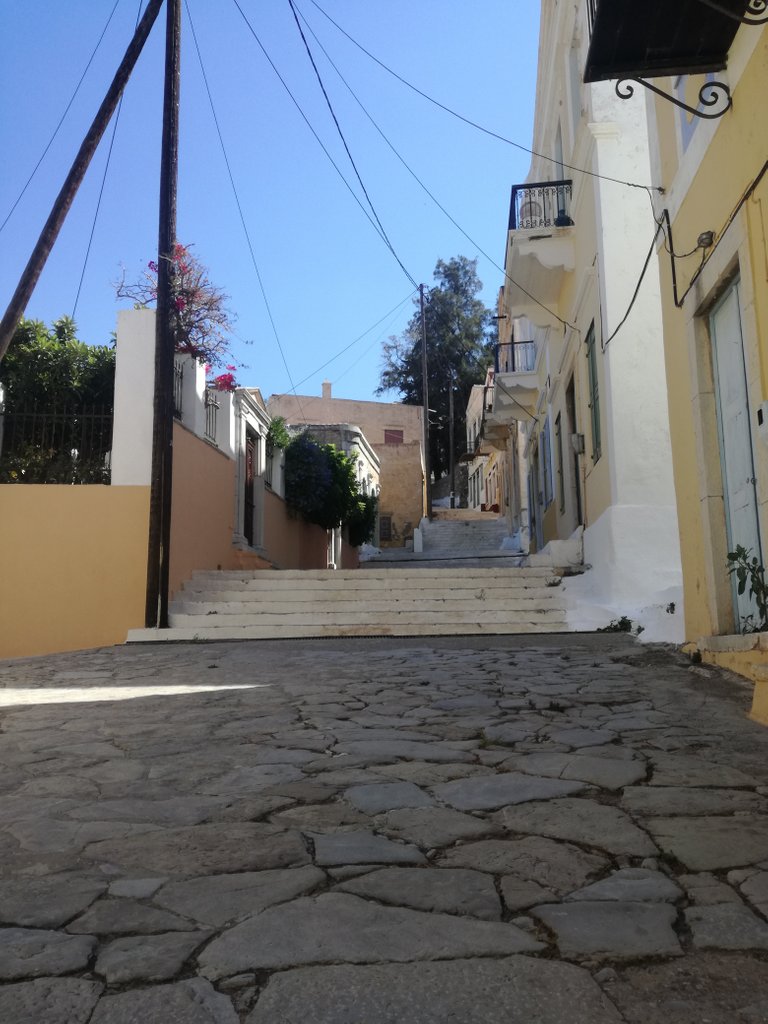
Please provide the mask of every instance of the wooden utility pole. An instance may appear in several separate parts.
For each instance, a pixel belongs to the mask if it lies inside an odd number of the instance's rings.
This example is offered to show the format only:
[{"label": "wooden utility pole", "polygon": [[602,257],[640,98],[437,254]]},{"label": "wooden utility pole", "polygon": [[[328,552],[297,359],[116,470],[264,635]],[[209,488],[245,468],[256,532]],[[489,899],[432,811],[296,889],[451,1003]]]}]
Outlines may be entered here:
[{"label": "wooden utility pole", "polygon": [[114,112],[118,102],[164,0],[150,0],[102,103],[77,154],[18,284],[0,324],[0,362],[5,354],[23,314],[93,156]]},{"label": "wooden utility pole", "polygon": [[424,284],[419,285],[422,352],[423,430],[424,442],[425,491],[426,513],[427,518],[431,520],[432,516],[432,497],[431,474],[430,441],[427,350],[427,341],[424,296]]},{"label": "wooden utility pole", "polygon": [[449,460],[450,482],[450,507],[455,508],[455,453],[454,430],[454,375],[452,369],[449,373]]},{"label": "wooden utility pole", "polygon": [[174,409],[173,404],[173,383],[175,344],[173,321],[173,252],[176,241],[180,73],[181,0],[167,0],[167,14],[158,247],[158,272],[154,396],[154,416],[145,620],[146,627],[168,628],[168,617]]}]

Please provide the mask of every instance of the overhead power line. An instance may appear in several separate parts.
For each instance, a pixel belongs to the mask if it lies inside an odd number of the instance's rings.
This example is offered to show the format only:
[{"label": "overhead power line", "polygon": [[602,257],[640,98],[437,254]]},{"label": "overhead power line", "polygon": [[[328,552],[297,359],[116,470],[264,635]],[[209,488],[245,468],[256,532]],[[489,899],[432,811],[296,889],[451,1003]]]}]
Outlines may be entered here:
[{"label": "overhead power line", "polygon": [[315,376],[373,331],[377,327],[400,309],[415,293],[411,292],[405,298],[378,320],[374,324],[308,375],[297,383],[297,387],[300,386],[308,380]]},{"label": "overhead power line", "polygon": [[24,185],[5,218],[0,225],[0,233],[4,229],[27,190],[53,143],[77,95],[105,35],[119,4],[121,0],[115,0],[109,16],[71,96],[47,144]]},{"label": "overhead power line", "polygon": [[[72,319],[75,319],[80,296],[89,259],[106,183],[125,94],[123,92],[118,103],[100,187],[79,281],[72,312]],[[143,0],[139,0],[135,29],[140,19]]]},{"label": "overhead power line", "polygon": [[364,195],[381,232],[383,238],[395,259],[414,288],[418,287],[416,281],[406,268],[394,248],[375,208],[352,155],[318,68],[308,42],[302,28],[293,0],[288,0],[297,27],[321,89],[343,145]]},{"label": "overhead power line", "polygon": [[342,34],[357,48],[394,78],[432,104],[466,124],[491,137],[538,158],[575,172],[629,187],[662,192],[662,188],[623,180],[600,174],[596,172],[565,163],[553,157],[536,151],[479,124],[431,96],[400,75],[378,58],[354,38],[319,5],[316,0],[310,0],[314,7]]},{"label": "overhead power line", "polygon": [[[331,66],[381,137],[404,167],[438,208],[469,242],[498,270],[502,273],[507,281],[516,287],[533,302],[565,326],[578,330],[575,326],[562,318],[507,273],[506,269],[494,260],[463,228],[440,202],[402,156],[369,112],[330,56],[312,28],[302,14],[302,19]],[[289,1],[294,8],[293,1]]]},{"label": "overhead power line", "polygon": [[[242,227],[267,313],[272,329],[292,391],[295,396],[296,390],[281,341],[279,337],[275,322],[259,268],[243,211],[217,115],[193,21],[187,0],[183,0],[189,22],[194,44],[213,118]],[[306,421],[300,401],[296,395],[301,417]]]},{"label": "overhead power line", "polygon": [[306,124],[347,189],[386,246],[387,242],[379,227],[354,190],[314,128],[285,80],[272,60],[255,30],[242,9],[238,0],[233,0],[250,33],[253,37]]}]

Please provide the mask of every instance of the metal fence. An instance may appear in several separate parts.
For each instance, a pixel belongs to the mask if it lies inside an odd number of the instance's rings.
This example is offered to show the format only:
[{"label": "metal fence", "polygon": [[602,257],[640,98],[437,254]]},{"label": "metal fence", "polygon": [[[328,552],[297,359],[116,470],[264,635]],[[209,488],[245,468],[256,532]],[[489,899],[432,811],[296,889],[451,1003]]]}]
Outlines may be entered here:
[{"label": "metal fence", "polygon": [[534,372],[536,363],[536,341],[531,341],[501,343],[495,346],[495,369],[496,373]]},{"label": "metal fence", "polygon": [[174,361],[173,390],[174,416],[177,420],[182,420],[183,408],[183,385],[184,369],[183,364]]},{"label": "metal fence", "polygon": [[205,389],[205,428],[204,435],[205,439],[215,444],[217,440],[217,415],[219,407],[219,403],[216,398],[216,391],[209,389]]},{"label": "metal fence", "polygon": [[0,483],[66,483],[70,484],[109,483],[112,439],[113,409],[106,406],[72,407],[50,409],[33,405],[7,411],[0,415]]},{"label": "metal fence", "polygon": [[532,229],[555,227],[564,227],[574,225],[570,215],[572,184],[570,179],[551,182],[535,183],[513,186],[511,197],[509,230]]}]

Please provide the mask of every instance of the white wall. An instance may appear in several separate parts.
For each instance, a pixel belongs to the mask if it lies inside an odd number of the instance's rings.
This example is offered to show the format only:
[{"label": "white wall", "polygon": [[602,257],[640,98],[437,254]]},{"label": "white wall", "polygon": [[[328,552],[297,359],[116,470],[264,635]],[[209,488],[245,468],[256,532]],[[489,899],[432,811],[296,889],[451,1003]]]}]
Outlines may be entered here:
[{"label": "white wall", "polygon": [[151,483],[155,335],[155,312],[147,309],[120,310],[118,316],[116,358],[111,481],[113,485],[145,486]]}]

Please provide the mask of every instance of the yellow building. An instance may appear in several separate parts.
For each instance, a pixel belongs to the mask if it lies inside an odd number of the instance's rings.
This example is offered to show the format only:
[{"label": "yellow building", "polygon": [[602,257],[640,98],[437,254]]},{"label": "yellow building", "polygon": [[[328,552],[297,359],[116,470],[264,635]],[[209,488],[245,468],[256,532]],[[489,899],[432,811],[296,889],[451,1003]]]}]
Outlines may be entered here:
[{"label": "yellow building", "polygon": [[533,157],[527,181],[512,186],[503,284],[499,300],[499,337],[494,380],[483,431],[486,440],[500,441],[515,422],[522,451],[512,444],[510,459],[525,466],[525,482],[512,515],[528,507],[531,559],[560,565],[583,564],[591,568],[579,581],[569,581],[575,628],[601,627],[625,614],[659,639],[682,640],[681,574],[666,392],[658,273],[654,267],[634,294],[655,229],[646,190],[652,179],[645,108],[622,103],[609,83],[584,84],[581,79],[590,38],[587,6],[542,0]]},{"label": "yellow building", "polygon": [[741,633],[761,620],[748,588],[739,596],[726,556],[740,545],[764,565],[768,548],[768,244],[768,119],[765,108],[768,82],[768,5],[762,0],[698,0],[695,31],[683,21],[690,6],[655,2],[660,17],[637,17],[636,4],[593,2],[592,35],[585,77],[616,79],[619,96],[635,90],[625,105],[636,105],[643,90],[636,79],[649,80],[649,129],[654,183],[665,190],[652,196],[659,226],[658,247],[670,420],[684,578],[686,640],[708,661],[726,666],[757,680],[753,714],[768,722],[768,633]]}]

